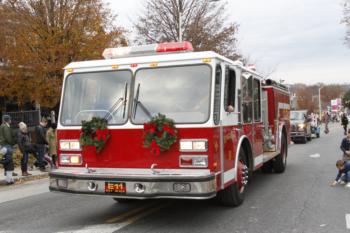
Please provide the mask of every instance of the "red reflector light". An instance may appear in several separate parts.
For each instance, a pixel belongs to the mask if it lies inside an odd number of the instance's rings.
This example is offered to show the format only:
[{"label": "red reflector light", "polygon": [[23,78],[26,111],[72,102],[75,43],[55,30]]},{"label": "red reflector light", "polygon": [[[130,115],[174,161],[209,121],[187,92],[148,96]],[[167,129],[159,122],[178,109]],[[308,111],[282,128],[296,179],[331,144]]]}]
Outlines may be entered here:
[{"label": "red reflector light", "polygon": [[180,166],[192,166],[193,162],[192,158],[188,157],[181,157],[180,160]]},{"label": "red reflector light", "polygon": [[137,64],[131,64],[130,67],[137,67]]},{"label": "red reflector light", "polygon": [[183,51],[193,51],[193,48],[191,43],[187,41],[183,41],[185,42],[174,42],[162,43],[158,44],[156,48],[156,52],[166,52]]}]

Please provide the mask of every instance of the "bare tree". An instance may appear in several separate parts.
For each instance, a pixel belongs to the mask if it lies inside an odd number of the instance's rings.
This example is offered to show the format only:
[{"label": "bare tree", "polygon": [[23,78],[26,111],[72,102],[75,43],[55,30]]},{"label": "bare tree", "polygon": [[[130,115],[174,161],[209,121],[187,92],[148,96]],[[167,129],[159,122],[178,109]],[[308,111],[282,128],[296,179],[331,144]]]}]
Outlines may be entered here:
[{"label": "bare tree", "polygon": [[[225,12],[225,6],[226,2],[216,2],[209,0],[148,0],[145,6],[145,11],[143,15],[139,17],[135,27],[137,32],[136,43],[153,43],[177,41],[180,33],[183,39],[191,42],[196,51],[201,51],[210,50],[215,51],[223,55],[233,58],[237,58],[236,47],[236,40],[235,36],[238,28],[237,24],[232,22],[228,22]],[[179,17],[181,13],[181,31],[179,25]]]}]

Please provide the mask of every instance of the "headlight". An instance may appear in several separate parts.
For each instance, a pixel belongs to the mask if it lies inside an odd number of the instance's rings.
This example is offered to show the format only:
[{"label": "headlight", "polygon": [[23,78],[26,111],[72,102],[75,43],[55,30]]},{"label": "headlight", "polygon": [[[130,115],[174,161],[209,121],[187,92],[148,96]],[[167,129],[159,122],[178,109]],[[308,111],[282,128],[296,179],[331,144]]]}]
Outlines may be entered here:
[{"label": "headlight", "polygon": [[77,140],[60,140],[60,150],[63,151],[80,151],[81,149],[80,142]]},{"label": "headlight", "polygon": [[192,155],[194,156],[186,155],[181,155],[180,157],[179,166],[182,167],[191,167],[204,168],[208,167],[208,159],[207,155]]},{"label": "headlight", "polygon": [[300,129],[304,129],[305,128],[305,124],[303,123],[299,124],[298,125],[299,130]]},{"label": "headlight", "polygon": [[60,164],[65,165],[81,165],[82,163],[82,158],[81,154],[61,154],[60,157]]},{"label": "headlight", "polygon": [[188,151],[189,152],[195,151],[193,152],[206,152],[208,149],[208,143],[207,139],[184,139],[180,140],[180,151],[184,152]]}]

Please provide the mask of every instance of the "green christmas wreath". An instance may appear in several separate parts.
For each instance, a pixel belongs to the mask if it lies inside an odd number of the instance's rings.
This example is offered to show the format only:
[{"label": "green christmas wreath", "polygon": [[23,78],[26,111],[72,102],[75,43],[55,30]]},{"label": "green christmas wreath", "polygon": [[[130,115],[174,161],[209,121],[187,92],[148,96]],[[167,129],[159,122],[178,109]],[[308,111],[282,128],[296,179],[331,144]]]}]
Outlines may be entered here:
[{"label": "green christmas wreath", "polygon": [[90,146],[95,146],[96,148],[96,152],[99,153],[101,152],[110,136],[109,131],[107,127],[107,120],[103,118],[95,117],[94,117],[89,121],[82,121],[82,128],[80,136],[80,141],[83,146],[85,145]]},{"label": "green christmas wreath", "polygon": [[177,131],[174,125],[174,121],[159,113],[151,119],[151,120],[144,124],[144,145],[146,148],[150,148],[153,154],[158,155],[162,152],[169,150],[172,145],[176,142],[177,138]]}]

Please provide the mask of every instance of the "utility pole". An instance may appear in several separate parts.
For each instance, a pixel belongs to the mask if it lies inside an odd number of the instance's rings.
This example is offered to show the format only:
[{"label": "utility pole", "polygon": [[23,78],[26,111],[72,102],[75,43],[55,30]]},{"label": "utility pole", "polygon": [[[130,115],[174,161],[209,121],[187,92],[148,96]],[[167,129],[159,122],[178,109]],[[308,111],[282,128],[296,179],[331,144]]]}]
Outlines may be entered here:
[{"label": "utility pole", "polygon": [[181,42],[182,42],[182,0],[177,0],[178,10],[179,11],[178,14],[179,15],[178,20],[179,29],[178,30],[178,41]]},{"label": "utility pole", "polygon": [[321,89],[324,87],[319,87],[318,91],[319,103],[319,116],[321,119]]}]

